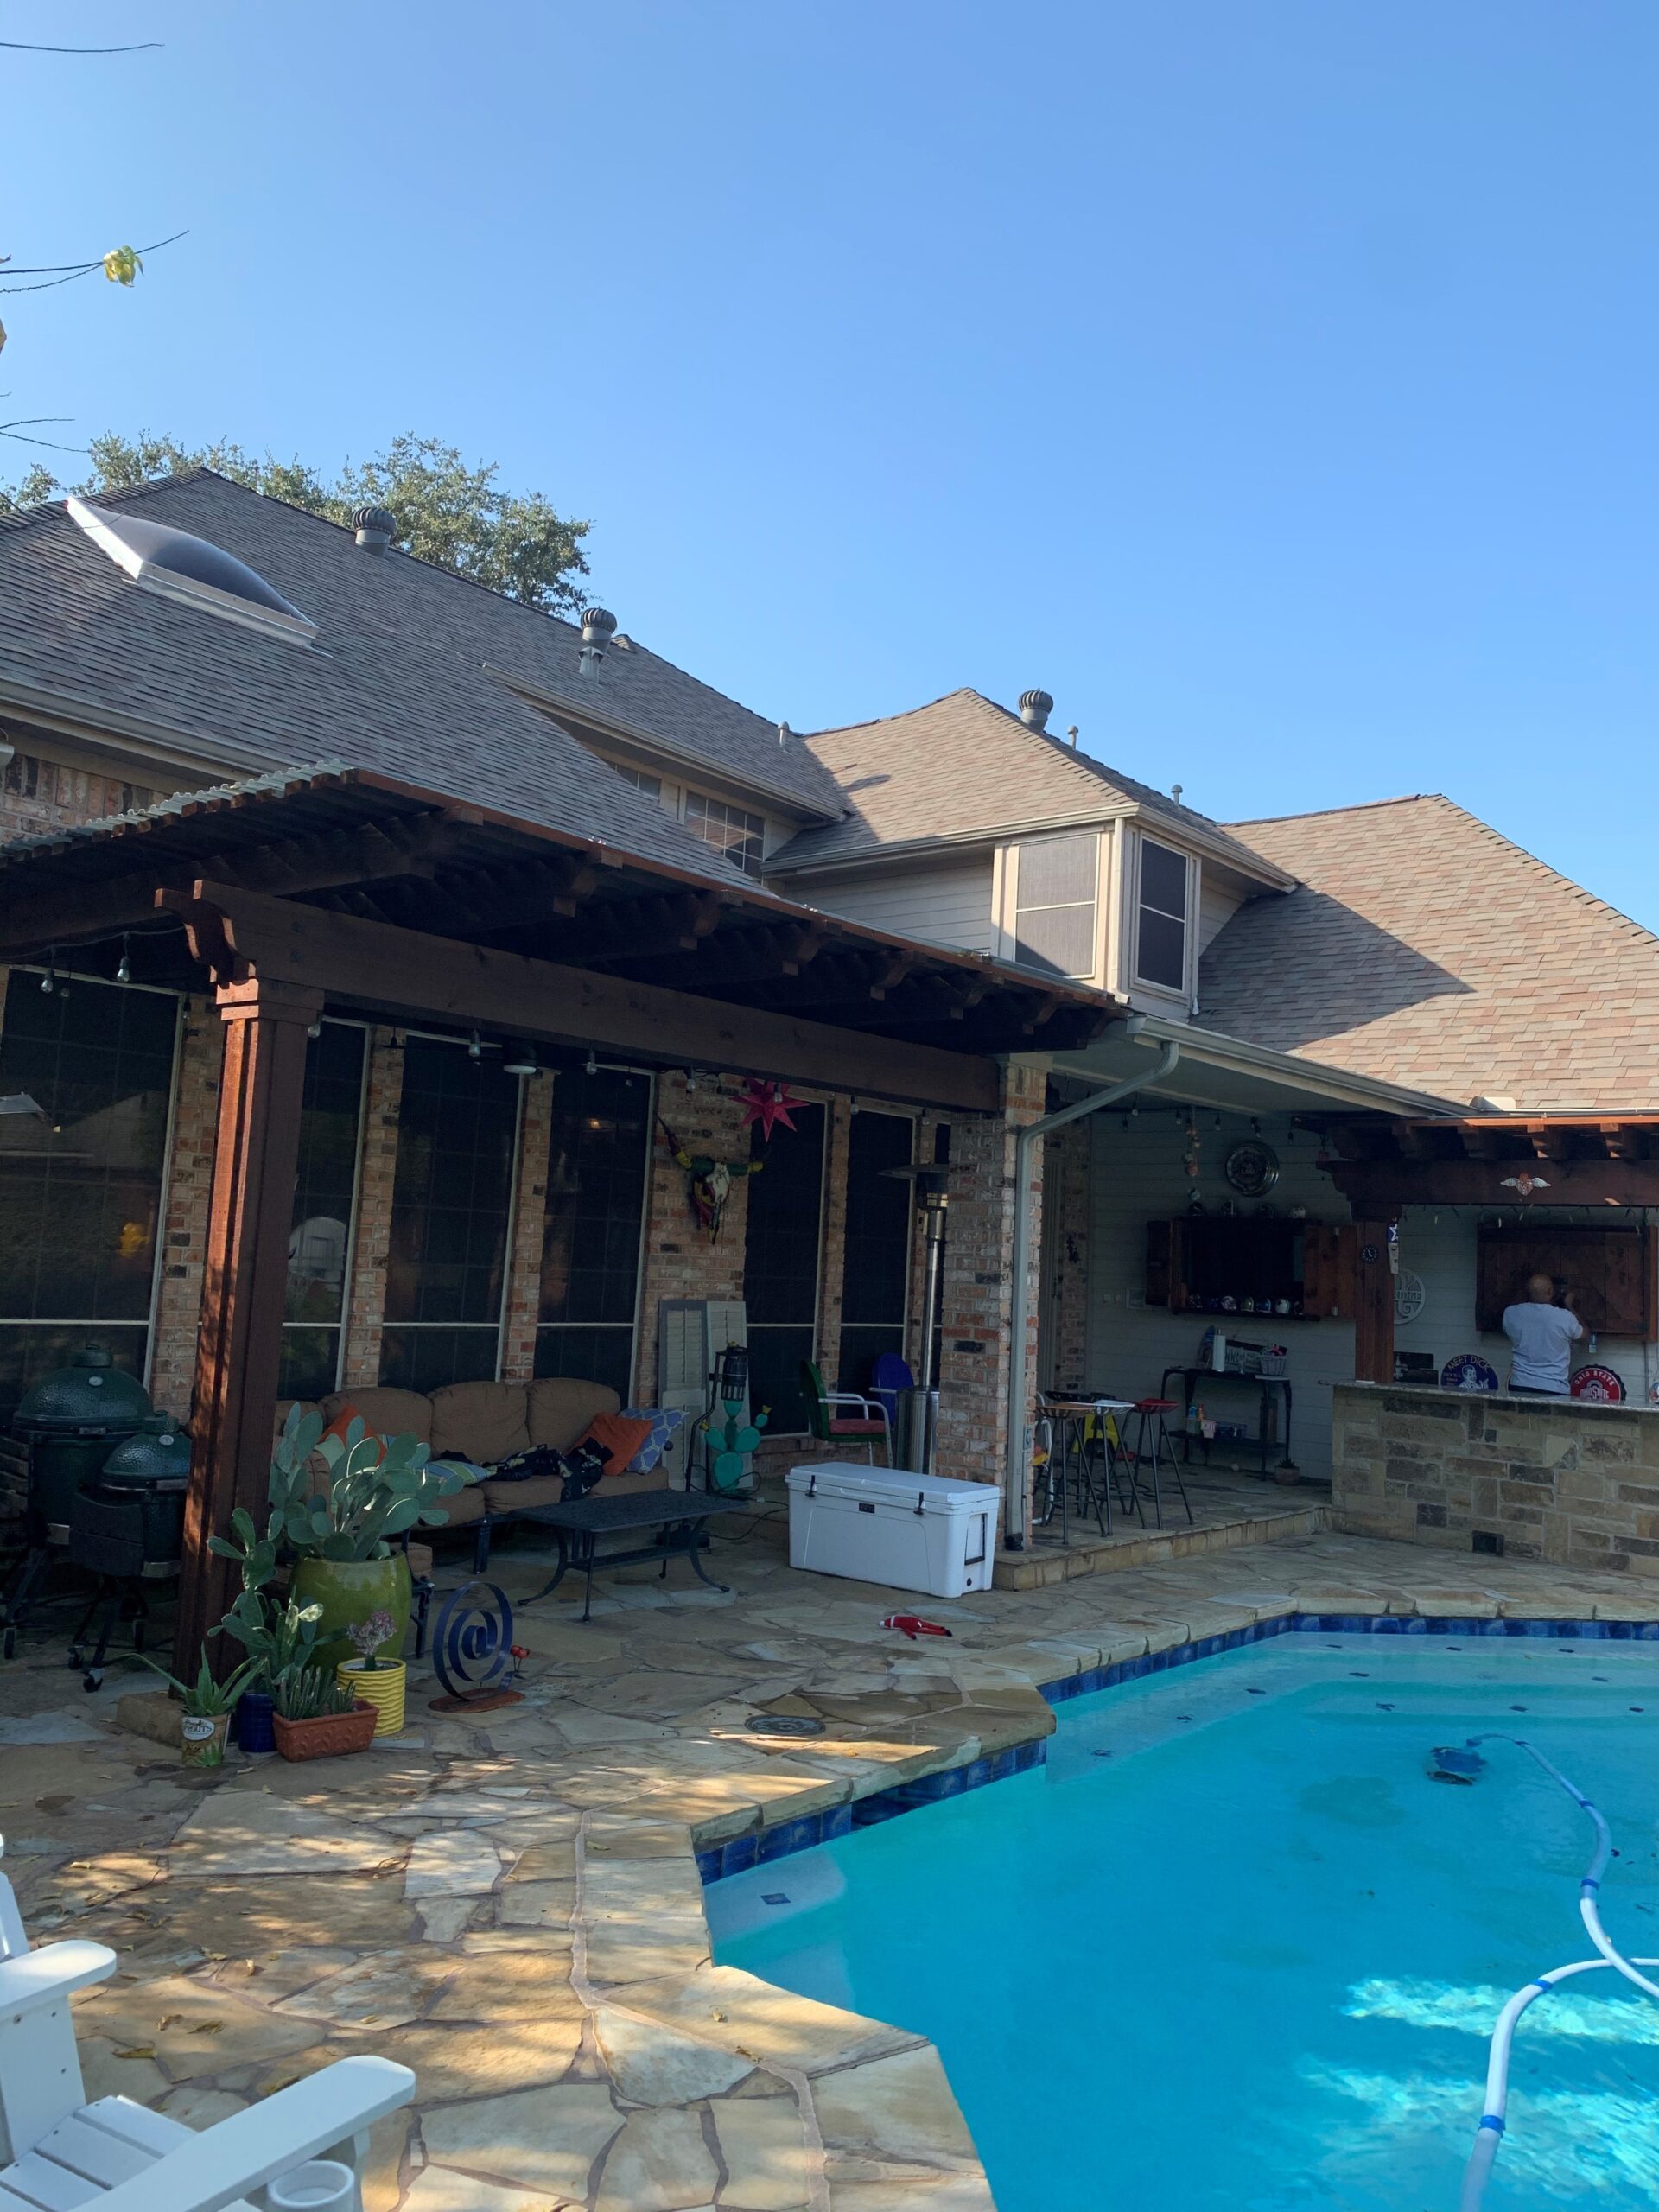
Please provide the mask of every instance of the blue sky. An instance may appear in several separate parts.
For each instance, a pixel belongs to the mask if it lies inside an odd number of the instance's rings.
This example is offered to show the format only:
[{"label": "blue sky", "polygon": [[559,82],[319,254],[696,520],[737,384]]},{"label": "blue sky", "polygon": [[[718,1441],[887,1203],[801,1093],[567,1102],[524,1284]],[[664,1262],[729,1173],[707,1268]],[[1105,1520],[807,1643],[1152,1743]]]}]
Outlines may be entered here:
[{"label": "blue sky", "polygon": [[594,522],[594,587],[630,632],[766,713],[807,728],[895,711],[966,683],[1007,701],[1041,683],[1093,752],[1225,819],[1440,788],[1653,926],[1659,709],[1659,265],[1654,0],[487,0],[469,9],[367,0],[250,8],[187,0],[11,0],[10,39],[162,39],[163,51],[103,60],[3,54],[4,249],[48,263],[190,227],[127,296],[99,279],[5,302],[4,413],[71,415],[71,436],[111,427],[235,438],[329,466],[407,429],[441,435]]}]

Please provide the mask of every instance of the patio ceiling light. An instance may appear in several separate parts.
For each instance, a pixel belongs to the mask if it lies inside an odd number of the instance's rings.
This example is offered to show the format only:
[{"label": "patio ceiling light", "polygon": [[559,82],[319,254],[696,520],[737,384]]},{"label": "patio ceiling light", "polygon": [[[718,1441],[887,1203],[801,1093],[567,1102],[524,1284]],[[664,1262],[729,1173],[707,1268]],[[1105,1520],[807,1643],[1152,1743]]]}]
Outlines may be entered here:
[{"label": "patio ceiling light", "polygon": [[530,1078],[540,1073],[540,1066],[535,1045],[528,1040],[515,1040],[507,1048],[503,1063],[505,1071],[511,1076]]}]

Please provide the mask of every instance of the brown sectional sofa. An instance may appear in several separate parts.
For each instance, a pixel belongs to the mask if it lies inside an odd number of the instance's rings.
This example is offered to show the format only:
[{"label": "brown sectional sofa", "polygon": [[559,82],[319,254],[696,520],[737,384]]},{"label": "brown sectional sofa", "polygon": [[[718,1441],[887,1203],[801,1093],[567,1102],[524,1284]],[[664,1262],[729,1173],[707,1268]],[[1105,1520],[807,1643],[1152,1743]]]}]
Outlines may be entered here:
[{"label": "brown sectional sofa", "polygon": [[[568,1452],[597,1414],[620,1409],[616,1391],[599,1383],[563,1377],[524,1382],[470,1382],[445,1386],[428,1395],[388,1387],[367,1387],[332,1394],[318,1402],[299,1402],[331,1422],[349,1405],[361,1414],[371,1431],[385,1435],[412,1433],[429,1446],[433,1457],[458,1456],[486,1467],[537,1445]],[[448,1527],[474,1529],[474,1570],[481,1573],[488,1561],[492,1527],[561,1497],[563,1485],[558,1478],[535,1477],[521,1480],[486,1479],[453,1494],[442,1503]],[[639,1473],[609,1472],[601,1479],[603,1495],[662,1489],[661,1467]],[[289,1410],[289,1401],[277,1407],[278,1431]],[[431,1525],[421,1532],[429,1538],[443,1533]]]}]

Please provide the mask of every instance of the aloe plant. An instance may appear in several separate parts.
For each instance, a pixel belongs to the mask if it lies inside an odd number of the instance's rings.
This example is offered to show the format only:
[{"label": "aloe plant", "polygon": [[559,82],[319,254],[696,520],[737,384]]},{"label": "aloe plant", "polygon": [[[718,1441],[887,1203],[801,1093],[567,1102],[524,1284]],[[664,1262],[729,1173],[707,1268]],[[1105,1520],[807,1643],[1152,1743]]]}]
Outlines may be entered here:
[{"label": "aloe plant", "polygon": [[213,1634],[227,1634],[244,1647],[254,1669],[253,1679],[270,1694],[284,1671],[308,1664],[312,1657],[321,1613],[320,1604],[302,1605],[291,1596],[281,1604],[268,1590],[276,1572],[276,1544],[270,1538],[259,1538],[251,1515],[239,1506],[232,1512],[232,1541],[211,1536],[209,1548],[221,1556],[237,1560],[241,1567],[242,1592]]},{"label": "aloe plant", "polygon": [[144,1664],[162,1676],[181,1696],[184,1713],[190,1716],[213,1717],[232,1712],[254,1674],[254,1662],[246,1661],[222,1681],[215,1681],[205,1651],[201,1658],[198,1677],[194,1684],[184,1683],[145,1653],[137,1655]]}]

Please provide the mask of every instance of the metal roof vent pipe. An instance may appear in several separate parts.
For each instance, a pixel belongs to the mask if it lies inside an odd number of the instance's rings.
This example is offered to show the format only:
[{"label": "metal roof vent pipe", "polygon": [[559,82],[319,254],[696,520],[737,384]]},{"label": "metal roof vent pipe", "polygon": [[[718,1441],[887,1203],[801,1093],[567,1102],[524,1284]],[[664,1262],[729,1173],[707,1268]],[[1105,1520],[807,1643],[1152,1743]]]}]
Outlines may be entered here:
[{"label": "metal roof vent pipe", "polygon": [[369,504],[357,508],[352,516],[357,547],[377,556],[385,556],[397,534],[397,520],[390,510]]},{"label": "metal roof vent pipe", "polygon": [[585,676],[597,674],[607,648],[617,631],[617,618],[608,611],[598,606],[582,609],[581,616],[582,646],[579,661],[579,672]]},{"label": "metal roof vent pipe", "polygon": [[1046,733],[1047,718],[1053,709],[1054,702],[1051,695],[1041,690],[1028,690],[1020,695],[1019,704],[1020,717],[1027,727],[1039,732]]}]

